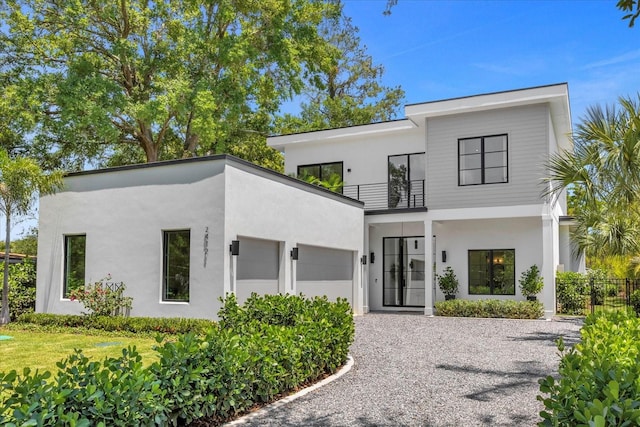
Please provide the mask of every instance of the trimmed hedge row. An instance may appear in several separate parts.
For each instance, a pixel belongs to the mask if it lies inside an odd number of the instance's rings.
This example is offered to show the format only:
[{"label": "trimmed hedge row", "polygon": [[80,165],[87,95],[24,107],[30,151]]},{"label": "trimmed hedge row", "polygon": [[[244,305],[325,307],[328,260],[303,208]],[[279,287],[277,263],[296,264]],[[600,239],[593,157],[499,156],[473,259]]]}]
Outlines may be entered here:
[{"label": "trimmed hedge row", "polygon": [[559,367],[559,376],[557,380],[550,376],[540,380],[540,391],[549,397],[537,396],[543,403],[546,409],[540,413],[543,419],[538,425],[543,426],[569,425],[574,426],[640,426],[640,319],[636,318],[632,311],[620,311],[598,313],[587,317],[581,332],[581,342],[567,350],[561,338],[556,342],[562,355]]},{"label": "trimmed hedge row", "polygon": [[203,333],[213,326],[214,321],[203,319],[169,318],[126,317],[114,316],[61,315],[38,313],[28,313],[20,316],[16,323],[20,325],[28,324],[49,327],[65,327],[95,329],[110,332],[153,333],[183,334],[188,332]]},{"label": "trimmed hedge row", "polygon": [[302,297],[282,295],[260,297],[253,295],[242,308],[238,306],[234,296],[227,297],[219,314],[221,321],[202,335],[190,333],[156,347],[160,359],[147,368],[142,366],[141,357],[134,348],[125,349],[121,358],[105,358],[102,362],[89,361],[80,350],[58,364],[60,371],[56,374],[25,371],[21,376],[14,371],[0,375],[0,425],[7,425],[100,425],[119,426],[142,425],[184,425],[199,420],[216,423],[247,410],[257,403],[269,402],[277,396],[334,371],[346,361],[348,349],[354,337],[354,324],[350,306],[345,299],[332,304],[325,298],[306,300]]},{"label": "trimmed hedge row", "polygon": [[438,316],[461,317],[496,318],[527,319],[536,319],[542,317],[544,314],[542,302],[534,301],[524,301],[502,300],[489,299],[485,300],[456,300],[441,301],[435,303],[435,311]]}]

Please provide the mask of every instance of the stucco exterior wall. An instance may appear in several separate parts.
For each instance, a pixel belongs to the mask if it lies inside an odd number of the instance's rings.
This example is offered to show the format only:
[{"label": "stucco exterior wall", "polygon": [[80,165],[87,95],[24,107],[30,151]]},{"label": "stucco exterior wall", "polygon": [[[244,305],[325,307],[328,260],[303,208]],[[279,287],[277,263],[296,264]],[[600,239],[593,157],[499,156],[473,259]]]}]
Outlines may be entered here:
[{"label": "stucco exterior wall", "polygon": [[[224,189],[223,162],[196,162],[67,177],[64,190],[55,195],[42,197],[40,203],[39,241],[40,255],[38,266],[36,311],[41,312],[64,313],[72,314],[82,312],[82,304],[62,299],[62,290],[65,234],[86,234],[86,282],[101,280],[110,272],[113,281],[126,283],[126,295],[133,297],[132,316],[164,316],[213,318],[219,309],[218,297],[223,292],[223,255]],[[190,297],[188,302],[161,302],[162,285],[163,230],[175,230],[190,229]],[[204,240],[207,233],[209,241],[206,268],[205,264]]]},{"label": "stucco exterior wall", "polygon": [[[358,313],[363,309],[359,258],[362,254],[363,212],[361,204],[232,158],[223,156],[211,159],[117,169],[69,176],[65,180],[65,189],[54,195],[42,197],[40,203],[39,247],[41,256],[38,268],[36,310],[42,312],[77,314],[84,310],[80,303],[62,298],[64,259],[64,235],[86,234],[85,282],[99,281],[110,273],[114,282],[124,282],[127,287],[125,294],[134,298],[131,316],[215,318],[220,306],[218,298],[234,291],[241,302],[254,291],[259,293],[298,292],[295,279],[295,263],[289,255],[291,247],[304,244],[344,250],[349,257],[351,273],[347,292],[326,285],[328,295],[348,296]],[[163,230],[184,230],[190,229],[189,302],[162,302]],[[270,255],[261,268],[248,267],[236,278],[238,260],[243,255],[233,256],[228,249],[232,239],[252,238],[253,251],[245,244],[245,256],[259,256],[262,250]],[[323,294],[321,284],[308,289],[309,296]],[[263,270],[268,277],[259,277]]]},{"label": "stucco exterior wall", "polygon": [[403,130],[343,138],[318,142],[309,142],[292,144],[286,147],[285,174],[297,174],[297,167],[301,165],[343,161],[343,179],[346,185],[386,183],[388,178],[388,156],[393,155],[415,153],[425,151],[424,129],[412,128],[414,129]]},{"label": "stucco exterior wall", "polygon": [[[283,246],[281,263],[284,267],[281,277],[282,286],[279,291],[295,294],[306,291],[312,296],[312,288],[298,289],[295,277],[295,262],[290,256],[291,249],[300,245],[307,245],[351,251],[358,259],[363,253],[363,210],[361,205],[346,203],[335,196],[319,196],[316,189],[309,190],[305,184],[300,188],[277,179],[266,180],[249,169],[228,165],[225,171],[226,181],[226,201],[225,205],[226,217],[224,228],[226,249],[232,240],[242,237],[281,241]],[[353,264],[353,285],[352,298],[354,309],[357,313],[362,313],[362,292],[360,276],[360,262]],[[231,291],[235,286],[233,274],[225,275],[225,290]],[[228,256],[223,258],[231,270],[233,270],[233,258]],[[242,246],[238,257],[242,257]]]}]

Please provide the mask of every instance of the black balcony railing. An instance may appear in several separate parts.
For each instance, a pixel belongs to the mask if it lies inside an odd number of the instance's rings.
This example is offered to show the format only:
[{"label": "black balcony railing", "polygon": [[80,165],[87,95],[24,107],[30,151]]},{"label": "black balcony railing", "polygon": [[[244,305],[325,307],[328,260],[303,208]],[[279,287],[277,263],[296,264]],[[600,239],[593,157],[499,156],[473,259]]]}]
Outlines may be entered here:
[{"label": "black balcony railing", "polygon": [[386,210],[416,208],[420,208],[425,206],[425,180],[415,180],[411,181],[403,181],[396,183],[383,183],[352,185],[345,185],[343,188],[343,195],[364,202],[366,211],[375,210]]}]

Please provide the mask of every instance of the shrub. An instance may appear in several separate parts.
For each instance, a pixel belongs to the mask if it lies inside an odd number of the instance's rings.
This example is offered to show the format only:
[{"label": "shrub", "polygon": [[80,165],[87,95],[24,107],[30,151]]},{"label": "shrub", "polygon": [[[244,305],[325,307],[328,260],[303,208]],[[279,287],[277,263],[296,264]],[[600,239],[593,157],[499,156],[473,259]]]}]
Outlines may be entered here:
[{"label": "shrub", "polygon": [[487,300],[453,300],[436,302],[435,305],[436,314],[440,316],[463,317],[498,318],[527,319],[536,319],[542,317],[544,314],[542,302],[534,301],[524,301],[502,300],[489,299]]},{"label": "shrub", "polygon": [[458,285],[459,283],[454,271],[451,267],[446,267],[443,275],[437,275],[438,284],[441,291],[447,296],[451,296],[455,295],[458,291]]},{"label": "shrub", "polygon": [[[9,265],[9,293],[8,298],[9,302],[10,316],[12,321],[16,319],[21,315],[25,313],[30,313],[35,310],[36,290],[36,269],[33,261],[27,259],[22,262]],[[2,287],[0,284],[0,299],[2,296]],[[1,267],[4,263],[0,262]]]},{"label": "shrub", "polygon": [[[201,334],[190,332],[164,343],[158,338],[158,360],[146,368],[142,367],[140,356],[133,347],[125,350],[120,358],[107,358],[100,362],[89,361],[79,350],[57,366],[61,369],[57,374],[24,371],[20,376],[15,371],[0,375],[0,390],[5,398],[0,404],[0,425],[60,425],[186,425],[195,421],[216,424],[261,402],[269,402],[277,396],[333,371],[346,361],[348,349],[354,337],[354,325],[350,306],[344,299],[332,304],[325,298],[306,299],[288,295],[259,297],[253,294],[244,307],[238,307],[234,296],[228,296],[219,314],[223,320]],[[73,322],[126,322],[136,318],[64,316]]]},{"label": "shrub", "polygon": [[108,275],[105,278],[92,284],[88,284],[82,289],[74,289],[69,296],[71,301],[78,301],[84,305],[90,312],[84,314],[98,316],[110,316],[127,315],[132,307],[132,297],[126,297],[123,295],[126,288],[124,282],[116,283],[108,283],[112,276]]},{"label": "shrub", "polygon": [[619,311],[617,312],[604,312],[588,316],[581,331],[581,342],[570,349],[566,349],[560,338],[557,344],[562,356],[559,366],[559,379],[554,379],[551,375],[539,381],[540,391],[548,396],[539,395],[537,399],[543,402],[545,410],[540,413],[543,419],[538,426],[575,425],[579,426],[632,425],[640,425],[640,364],[638,358],[640,354],[640,321],[632,312]]},{"label": "shrub", "polygon": [[543,279],[540,275],[538,267],[534,264],[527,270],[521,274],[521,278],[519,280],[522,295],[527,297],[531,297],[537,295],[542,289],[544,285]]},{"label": "shrub", "polygon": [[205,319],[167,318],[123,317],[99,316],[63,315],[36,313],[23,314],[15,323],[22,326],[31,324],[40,326],[58,328],[81,328],[94,329],[111,332],[152,333],[182,334],[190,332],[203,333],[213,326],[215,322]]},{"label": "shrub", "polygon": [[584,313],[585,305],[588,300],[589,288],[586,276],[575,272],[558,272],[556,278],[556,296],[559,306],[558,313],[579,315]]}]

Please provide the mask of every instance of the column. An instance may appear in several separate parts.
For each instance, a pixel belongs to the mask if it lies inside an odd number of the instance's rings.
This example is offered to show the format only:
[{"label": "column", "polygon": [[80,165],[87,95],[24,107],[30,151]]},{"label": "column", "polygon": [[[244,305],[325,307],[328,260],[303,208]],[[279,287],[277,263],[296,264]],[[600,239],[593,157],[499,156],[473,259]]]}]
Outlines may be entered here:
[{"label": "column", "polygon": [[431,219],[424,221],[425,256],[425,307],[424,314],[428,316],[434,316],[434,310],[433,306],[434,300],[434,263],[435,263],[433,251],[433,227]]}]

